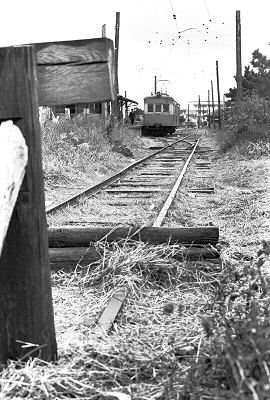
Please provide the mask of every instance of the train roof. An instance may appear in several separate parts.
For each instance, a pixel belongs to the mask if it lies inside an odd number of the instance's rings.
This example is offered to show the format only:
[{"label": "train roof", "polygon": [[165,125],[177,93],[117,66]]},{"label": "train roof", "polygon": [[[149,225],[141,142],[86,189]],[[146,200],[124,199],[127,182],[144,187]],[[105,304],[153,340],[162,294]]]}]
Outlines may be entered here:
[{"label": "train roof", "polygon": [[147,96],[144,98],[144,101],[149,100],[153,100],[157,98],[159,99],[163,98],[167,100],[173,101],[175,103],[179,105],[179,103],[172,97],[167,94],[158,92],[156,93],[158,94]]}]

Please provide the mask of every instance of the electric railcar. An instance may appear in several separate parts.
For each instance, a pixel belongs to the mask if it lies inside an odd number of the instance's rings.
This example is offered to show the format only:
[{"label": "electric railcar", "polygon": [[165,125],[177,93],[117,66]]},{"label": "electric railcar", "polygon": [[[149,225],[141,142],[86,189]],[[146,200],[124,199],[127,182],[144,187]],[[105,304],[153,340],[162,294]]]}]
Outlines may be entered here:
[{"label": "electric railcar", "polygon": [[148,134],[161,136],[174,133],[176,128],[180,126],[180,106],[172,97],[167,94],[157,92],[157,94],[149,96],[144,98],[144,112],[143,133]]}]

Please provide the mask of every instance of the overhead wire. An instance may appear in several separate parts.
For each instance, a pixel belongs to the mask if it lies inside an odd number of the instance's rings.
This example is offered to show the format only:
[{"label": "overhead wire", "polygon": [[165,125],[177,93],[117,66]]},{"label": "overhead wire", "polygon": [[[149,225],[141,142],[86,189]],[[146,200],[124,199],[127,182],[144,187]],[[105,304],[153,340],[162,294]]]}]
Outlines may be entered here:
[{"label": "overhead wire", "polygon": [[212,22],[212,20],[209,10],[209,8],[208,8],[206,0],[203,0],[205,5],[205,9],[206,8],[209,20],[209,22]]},{"label": "overhead wire", "polygon": [[178,24],[177,17],[173,7],[172,0],[170,0],[170,2],[173,18],[174,19],[176,26],[178,34],[179,33],[179,29]]}]

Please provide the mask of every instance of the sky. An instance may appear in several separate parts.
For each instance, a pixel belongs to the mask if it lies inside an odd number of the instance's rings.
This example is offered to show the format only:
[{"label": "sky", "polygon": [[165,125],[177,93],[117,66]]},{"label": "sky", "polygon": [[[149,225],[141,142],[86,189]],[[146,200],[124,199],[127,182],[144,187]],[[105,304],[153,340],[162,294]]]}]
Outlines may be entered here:
[{"label": "sky", "polygon": [[199,94],[202,101],[206,101],[212,79],[216,98],[216,61],[218,61],[221,99],[230,87],[235,87],[234,76],[236,72],[235,39],[235,10],[241,11],[242,42],[242,62],[243,68],[249,64],[252,52],[257,48],[270,59],[270,33],[269,26],[270,0],[257,0],[256,2],[248,0],[192,0],[188,1],[178,0],[64,0],[10,0],[1,4],[0,46],[7,46],[40,42],[83,39],[101,37],[102,25],[106,24],[106,36],[114,41],[116,12],[120,12],[119,67],[119,90],[122,96],[127,92],[127,97],[136,101],[143,107],[143,98],[154,91],[154,76],[157,77],[158,90],[166,91],[178,101],[183,109],[189,102],[197,101]]}]

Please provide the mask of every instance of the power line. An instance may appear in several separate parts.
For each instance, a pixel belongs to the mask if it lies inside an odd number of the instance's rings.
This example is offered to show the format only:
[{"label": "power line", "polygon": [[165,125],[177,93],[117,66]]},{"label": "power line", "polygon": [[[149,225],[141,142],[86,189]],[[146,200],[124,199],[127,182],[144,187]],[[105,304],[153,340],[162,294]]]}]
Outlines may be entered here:
[{"label": "power line", "polygon": [[209,20],[209,22],[213,22],[212,21],[210,14],[209,9],[207,5],[206,0],[203,0],[205,5],[205,9],[206,8]]},{"label": "power line", "polygon": [[179,29],[177,19],[176,14],[173,7],[172,0],[170,0],[170,2],[173,18],[174,19],[176,26],[178,34],[179,33]]}]

